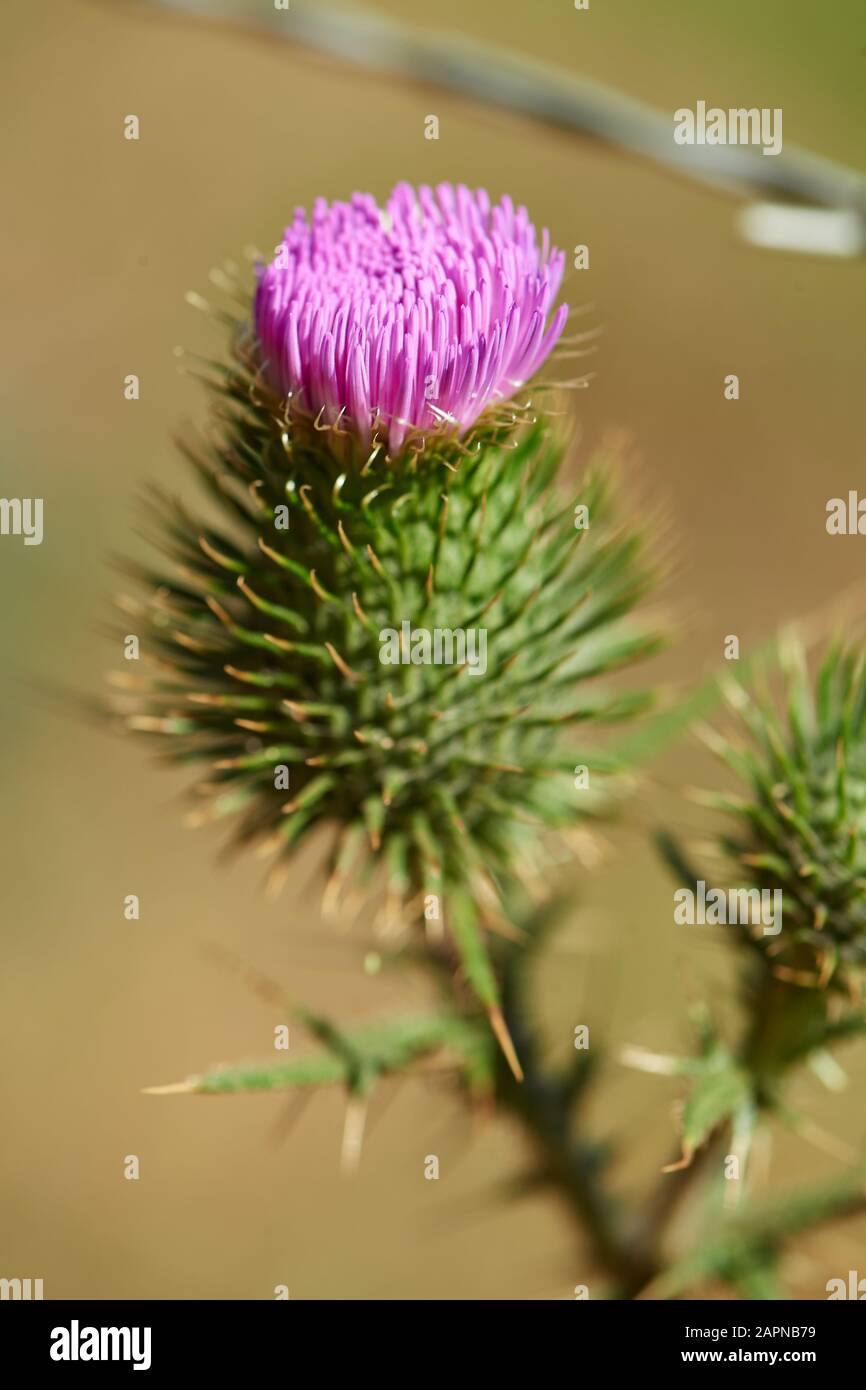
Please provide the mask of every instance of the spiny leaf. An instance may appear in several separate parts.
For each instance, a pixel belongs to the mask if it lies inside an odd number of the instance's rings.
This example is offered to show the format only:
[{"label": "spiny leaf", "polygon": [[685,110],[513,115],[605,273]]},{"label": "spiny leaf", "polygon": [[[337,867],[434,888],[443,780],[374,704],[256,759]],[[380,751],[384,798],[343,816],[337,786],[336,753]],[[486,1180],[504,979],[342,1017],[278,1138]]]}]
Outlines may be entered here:
[{"label": "spiny leaf", "polygon": [[327,1021],[300,1011],[301,1019],[325,1045],[326,1050],[293,1060],[219,1068],[181,1083],[147,1088],[149,1094],[191,1093],[212,1094],[327,1086],[338,1083],[353,1086],[360,1075],[368,1079],[400,1071],[422,1056],[446,1048],[468,1062],[473,1079],[477,1078],[479,1061],[478,1026],[452,1015],[435,1015],[388,1020],[351,1031],[337,1029]]},{"label": "spiny leaf", "polygon": [[833,1182],[808,1188],[766,1203],[754,1204],[704,1234],[698,1246],[664,1274],[653,1287],[657,1297],[676,1298],[697,1284],[718,1277],[737,1284],[750,1269],[764,1268],[787,1242],[820,1224],[866,1209],[866,1167],[860,1167]]},{"label": "spiny leaf", "polygon": [[691,1163],[694,1153],[719,1125],[750,1104],[752,1095],[749,1073],[721,1051],[717,1051],[707,1059],[685,1104],[682,1117],[682,1136],[683,1156],[680,1162],[670,1166],[666,1171],[687,1166]]},{"label": "spiny leaf", "polygon": [[486,1010],[492,1028],[514,1075],[518,1080],[522,1080],[522,1070],[501,1010],[499,987],[483,941],[475,907],[468,893],[458,887],[449,891],[448,904],[451,927],[467,979],[475,995]]}]

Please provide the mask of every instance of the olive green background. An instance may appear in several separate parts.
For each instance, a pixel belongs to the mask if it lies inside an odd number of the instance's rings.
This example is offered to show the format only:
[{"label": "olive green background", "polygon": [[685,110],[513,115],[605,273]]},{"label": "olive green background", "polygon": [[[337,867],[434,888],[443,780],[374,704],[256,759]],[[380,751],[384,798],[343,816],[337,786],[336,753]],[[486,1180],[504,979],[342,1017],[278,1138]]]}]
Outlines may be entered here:
[{"label": "olive green background", "polygon": [[[272,246],[296,205],[365,188],[382,198],[396,181],[462,181],[522,200],[561,247],[590,244],[591,270],[570,275],[564,292],[604,329],[591,388],[573,398],[587,449],[612,427],[634,440],[624,486],[631,508],[652,512],[671,571],[661,599],[679,638],[652,674],[681,689],[719,665],[724,635],[736,632],[746,653],[787,618],[820,611],[863,578],[866,540],[825,535],[825,501],[866,483],[863,458],[865,265],[749,250],[734,235],[736,202],[596,146],[442,93],[361,74],[279,44],[128,3],[6,0],[0,10],[3,333],[1,492],[45,498],[45,544],[2,538],[2,870],[0,1275],[44,1278],[47,1297],[269,1298],[280,1283],[296,1298],[569,1298],[576,1283],[604,1288],[565,1212],[545,1193],[514,1200],[507,1186],[526,1166],[522,1135],[485,1117],[471,1120],[443,1082],[406,1081],[375,1100],[360,1173],[349,1181],[338,1173],[342,1098],[317,1096],[287,1136],[283,1097],[151,1099],[140,1087],[180,1078],[214,1062],[268,1057],[276,1016],[210,948],[223,946],[306,1002],[346,1022],[424,1002],[422,980],[362,970],[373,941],[364,923],[343,931],[320,924],[315,863],[308,858],[277,902],[264,901],[257,862],[225,860],[219,833],[182,827],[184,775],[159,769],[142,748],[85,723],[45,685],[96,691],[122,656],[103,631],[115,582],[107,556],[142,552],[138,495],[149,478],[194,495],[170,438],[180,423],[203,416],[200,388],[177,372],[176,344],[218,352],[219,336],[183,300],[187,289],[207,290],[208,268],[250,244]],[[783,107],[785,141],[862,166],[866,123],[866,10],[857,2],[594,0],[585,14],[564,0],[390,1],[379,8],[417,23],[459,30],[608,82],[663,109],[707,104]],[[573,913],[536,983],[554,1055],[566,1059],[577,1022],[613,1049],[592,1119],[621,1138],[616,1180],[627,1190],[651,1186],[675,1142],[676,1083],[625,1072],[614,1054],[623,1043],[686,1048],[688,993],[732,998],[730,963],[718,931],[672,927],[671,886],[647,847],[646,833],[661,822],[688,832],[697,821],[679,788],[718,774],[690,743],[655,767],[597,873],[572,872]],[[866,1266],[863,1227],[852,1224],[809,1238],[785,1268],[797,1297],[823,1297],[826,1280]],[[848,1095],[831,1096],[803,1077],[795,1099],[830,1133],[862,1148],[864,1051],[851,1047]],[[836,1169],[839,1161],[780,1135],[761,1172],[767,1192]],[[142,920],[124,921],[123,896],[140,894]],[[723,401],[723,376],[740,375],[740,402]],[[141,401],[124,401],[122,380],[140,374]],[[121,138],[127,113],[141,119],[139,143]],[[126,1154],[140,1156],[141,1180],[123,1180]],[[423,1159],[438,1154],[441,1181],[424,1181]],[[439,142],[423,139],[424,116],[440,117]]]}]

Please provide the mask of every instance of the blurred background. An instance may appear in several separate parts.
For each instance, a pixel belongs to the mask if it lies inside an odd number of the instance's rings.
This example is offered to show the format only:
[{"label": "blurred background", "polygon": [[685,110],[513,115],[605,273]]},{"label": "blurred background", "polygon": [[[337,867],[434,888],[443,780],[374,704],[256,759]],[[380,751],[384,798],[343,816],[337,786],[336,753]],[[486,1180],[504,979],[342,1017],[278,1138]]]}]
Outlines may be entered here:
[{"label": "blurred background", "polygon": [[[40,692],[46,682],[96,692],[122,655],[102,631],[116,584],[107,557],[143,553],[137,497],[152,478],[192,499],[196,490],[170,441],[176,428],[205,414],[200,387],[178,372],[175,345],[219,354],[219,334],[183,301],[186,290],[207,291],[209,268],[251,244],[272,247],[296,205],[366,189],[382,200],[396,181],[462,181],[522,201],[562,248],[588,243],[592,268],[569,275],[564,294],[604,329],[591,388],[574,396],[585,452],[613,427],[634,441],[624,481],[630,506],[661,513],[671,574],[662,597],[680,637],[652,674],[681,690],[717,669],[727,633],[748,653],[786,619],[821,610],[862,578],[865,540],[825,534],[825,502],[863,484],[865,264],[752,250],[734,232],[737,202],[582,140],[441,92],[362,73],[273,40],[115,0],[5,0],[0,17],[5,362],[2,374],[2,495],[45,498],[45,543],[0,542],[2,600],[2,930],[0,1099],[8,1138],[0,1150],[0,1275],[44,1278],[47,1298],[269,1298],[284,1283],[294,1299],[567,1299],[578,1282],[602,1287],[580,1238],[553,1197],[508,1195],[527,1158],[521,1135],[504,1123],[471,1122],[443,1084],[405,1083],[375,1100],[360,1171],[350,1180],[339,1174],[342,1097],[319,1095],[288,1134],[283,1096],[154,1099],[139,1092],[220,1062],[271,1057],[275,1015],[212,950],[222,946],[311,1006],[348,1022],[422,1000],[420,981],[362,969],[373,942],[364,925],[342,933],[320,923],[314,863],[305,863],[276,903],[262,898],[260,864],[224,859],[219,832],[182,827],[184,775],[157,768],[141,747],[83,723]],[[679,0],[594,0],[584,13],[567,0],[377,1],[380,13],[495,43],[613,85],[664,110],[707,104],[783,108],[785,141],[857,167],[866,127],[866,12],[859,0],[730,0],[720,6]],[[675,1141],[676,1082],[625,1072],[614,1055],[624,1043],[679,1050],[688,1046],[687,996],[731,989],[725,941],[672,926],[671,886],[646,840],[655,825],[691,830],[697,819],[679,790],[719,776],[688,740],[655,767],[597,873],[573,872],[573,912],[536,983],[553,1055],[565,1059],[578,1022],[611,1050],[592,1120],[620,1141],[617,1177],[624,1191],[648,1188]],[[785,1267],[795,1297],[824,1297],[826,1280],[865,1265],[864,1225],[851,1223],[810,1238]],[[862,1149],[864,1052],[851,1046],[847,1097],[801,1081],[796,1099],[831,1134]],[[763,1179],[773,1189],[833,1170],[840,1160],[780,1135]],[[141,921],[124,921],[123,898],[140,895]],[[423,1180],[424,1155],[439,1155],[441,1180]],[[723,400],[723,377],[740,376],[741,400]],[[140,375],[141,400],[123,400],[126,374]],[[128,113],[141,121],[139,142],[122,139]],[[128,1154],[140,1157],[140,1181],[123,1179]],[[439,141],[424,140],[424,118],[439,116]]]}]

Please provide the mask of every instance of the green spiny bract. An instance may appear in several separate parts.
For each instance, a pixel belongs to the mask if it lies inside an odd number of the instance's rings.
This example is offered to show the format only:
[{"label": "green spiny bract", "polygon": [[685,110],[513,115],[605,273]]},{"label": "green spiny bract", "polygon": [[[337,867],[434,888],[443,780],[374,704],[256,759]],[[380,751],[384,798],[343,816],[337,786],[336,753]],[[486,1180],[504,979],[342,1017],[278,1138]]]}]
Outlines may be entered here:
[{"label": "green spiny bract", "polygon": [[759,927],[750,942],[769,958],[777,975],[794,983],[818,987],[834,982],[858,994],[866,953],[866,653],[833,645],[828,649],[813,690],[807,678],[803,650],[795,644],[788,647],[786,711],[781,717],[769,698],[754,700],[736,686],[731,700],[751,734],[747,744],[714,738],[713,747],[749,786],[752,800],[724,797],[711,799],[737,817],[739,830],[723,839],[724,850],[746,868],[757,888],[782,891],[782,934],[763,937]]},{"label": "green spiny bract", "polygon": [[[596,803],[604,759],[586,756],[593,788],[574,790],[575,753],[561,747],[560,732],[588,720],[624,718],[645,704],[643,695],[605,695],[590,680],[646,652],[654,640],[623,621],[649,581],[641,535],[613,528],[607,488],[597,474],[584,478],[579,498],[589,522],[551,488],[563,451],[542,419],[510,428],[488,417],[468,440],[431,439],[423,451],[340,464],[340,439],[291,416],[262,387],[248,350],[241,343],[217,390],[222,422],[219,443],[190,454],[224,517],[216,526],[193,520],[182,506],[161,496],[156,511],[160,544],[176,562],[174,574],[136,571],[146,590],[142,651],[156,662],[130,726],[165,739],[171,758],[208,764],[203,790],[215,815],[235,813],[239,841],[257,842],[284,864],[292,849],[319,824],[337,827],[331,858],[332,884],[341,885],[357,864],[383,864],[392,897],[403,904],[425,893],[442,893],[465,973],[481,1001],[492,1009],[497,990],[476,930],[479,917],[495,925],[499,892],[523,873],[539,826],[566,827]],[[382,664],[380,633],[413,629],[487,632],[487,669],[483,675],[457,665]],[[289,791],[274,774],[289,768]]]}]

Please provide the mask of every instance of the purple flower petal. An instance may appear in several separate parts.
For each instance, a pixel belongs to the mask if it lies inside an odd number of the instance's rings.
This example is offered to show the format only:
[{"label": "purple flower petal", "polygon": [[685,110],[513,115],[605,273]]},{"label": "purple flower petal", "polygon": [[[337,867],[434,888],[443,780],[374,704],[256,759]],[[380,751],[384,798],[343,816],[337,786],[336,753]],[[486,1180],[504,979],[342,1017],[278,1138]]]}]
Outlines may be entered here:
[{"label": "purple flower petal", "polygon": [[355,193],[348,203],[315,202],[310,219],[298,208],[273,261],[260,272],[254,303],[254,321],[268,383],[280,396],[293,399],[293,407],[329,425],[342,418],[366,446],[376,428],[395,454],[412,433],[445,427],[463,433],[491,403],[509,396],[539,369],[561,335],[568,311],[563,305],[547,320],[562,278],[564,259],[543,231],[540,247],[525,207],[516,208],[507,196],[494,206],[485,191],[444,184],[415,190],[405,182],[394,189],[383,211],[370,195]]}]

